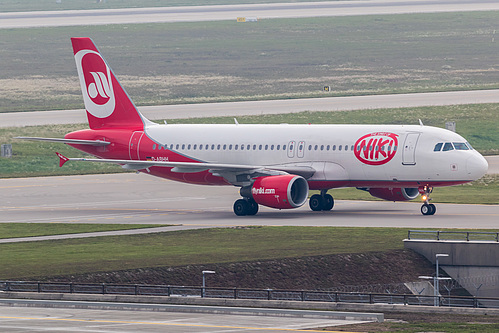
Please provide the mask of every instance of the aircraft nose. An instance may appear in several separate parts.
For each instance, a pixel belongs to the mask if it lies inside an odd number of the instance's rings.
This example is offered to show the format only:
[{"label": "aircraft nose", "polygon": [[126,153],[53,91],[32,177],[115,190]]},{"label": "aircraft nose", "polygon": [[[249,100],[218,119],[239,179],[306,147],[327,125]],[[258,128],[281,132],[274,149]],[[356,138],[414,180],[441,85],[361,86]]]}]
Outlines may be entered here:
[{"label": "aircraft nose", "polygon": [[485,175],[488,169],[488,163],[485,158],[481,155],[479,154],[475,154],[477,155],[472,156],[467,159],[466,165],[467,171],[470,176],[474,180],[478,179]]}]

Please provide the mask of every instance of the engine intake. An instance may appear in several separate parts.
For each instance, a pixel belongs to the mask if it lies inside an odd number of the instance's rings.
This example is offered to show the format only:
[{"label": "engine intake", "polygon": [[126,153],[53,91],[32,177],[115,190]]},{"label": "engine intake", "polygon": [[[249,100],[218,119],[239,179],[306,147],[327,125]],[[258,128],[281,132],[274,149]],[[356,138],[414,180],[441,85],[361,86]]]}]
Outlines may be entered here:
[{"label": "engine intake", "polygon": [[371,188],[367,191],[373,196],[384,200],[391,201],[408,201],[417,198],[419,192],[418,188]]},{"label": "engine intake", "polygon": [[250,190],[246,188],[241,189],[241,195],[248,197],[252,197],[259,204],[269,207],[280,209],[288,209],[300,207],[307,201],[309,188],[307,182],[303,177],[295,175],[278,175],[276,176],[268,176],[256,178]]}]

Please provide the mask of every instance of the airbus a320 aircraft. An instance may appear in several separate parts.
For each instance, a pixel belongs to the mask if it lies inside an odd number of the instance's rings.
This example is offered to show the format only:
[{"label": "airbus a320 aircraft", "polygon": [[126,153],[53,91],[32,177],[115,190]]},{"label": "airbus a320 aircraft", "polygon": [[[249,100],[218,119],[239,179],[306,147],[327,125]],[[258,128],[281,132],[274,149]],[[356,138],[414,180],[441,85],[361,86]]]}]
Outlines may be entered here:
[{"label": "airbus a320 aircraft", "polygon": [[420,193],[424,203],[421,208],[422,215],[433,215],[436,210],[435,205],[429,203],[433,187],[456,185],[476,180],[484,175],[488,167],[486,160],[460,135],[444,129],[420,125],[245,125],[241,124],[225,125],[156,124],[148,120],[139,112],[90,38],[71,38],[90,129],[68,133],[64,139],[42,138],[23,138],[61,142],[99,158],[67,158],[59,153],[60,166],[69,161],[116,163],[126,168],[177,181],[206,185],[231,185],[239,187],[242,198],[235,201],[233,208],[236,215],[256,215],[259,205],[280,209],[298,208],[307,201],[309,190],[320,190],[320,194],[312,195],[308,204],[313,211],[327,211],[333,208],[334,200],[327,190],[342,187],[354,187],[367,191],[373,196],[391,201],[403,201],[415,199]]}]

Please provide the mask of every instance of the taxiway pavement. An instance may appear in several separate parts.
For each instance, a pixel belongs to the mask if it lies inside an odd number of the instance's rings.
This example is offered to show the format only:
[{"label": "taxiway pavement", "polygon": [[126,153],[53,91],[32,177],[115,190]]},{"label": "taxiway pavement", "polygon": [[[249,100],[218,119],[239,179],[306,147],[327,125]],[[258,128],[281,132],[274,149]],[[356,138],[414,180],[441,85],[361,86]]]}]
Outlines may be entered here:
[{"label": "taxiway pavement", "polygon": [[499,2],[489,0],[394,0],[365,0],[363,1],[339,1],[257,4],[171,7],[137,8],[98,10],[79,10],[24,12],[0,13],[0,28],[13,28],[91,25],[148,23],[234,20],[238,17],[256,18],[261,19],[311,17],[392,14],[415,13],[457,12],[466,11],[486,11],[499,10]]},{"label": "taxiway pavement", "polygon": [[[325,313],[321,311],[307,311],[311,314],[305,315],[305,311],[293,311],[299,314],[294,315],[291,310],[270,310],[266,309],[254,310],[245,314],[223,314],[223,308],[215,307],[206,307],[201,312],[191,311],[192,306],[173,306],[177,308],[169,310],[172,306],[162,309],[162,305],[146,304],[99,303],[95,302],[69,301],[6,300],[0,300],[0,332],[99,332],[103,333],[160,332],[190,333],[201,332],[205,333],[246,332],[252,332],[271,333],[284,331],[289,332],[315,332],[307,329],[331,326],[335,326],[367,322],[358,319],[344,320],[327,318],[313,313]],[[233,308],[229,311],[238,311],[238,308]],[[9,303],[18,304],[13,306]],[[271,311],[274,313],[265,314]]]},{"label": "taxiway pavement", "polygon": [[499,218],[499,205],[481,205],[437,204],[437,213],[433,216],[423,216],[420,212],[420,202],[349,201],[337,201],[333,210],[329,212],[313,212],[305,205],[299,209],[289,210],[279,210],[263,207],[256,216],[236,217],[232,210],[233,203],[239,196],[237,188],[229,186],[223,187],[202,186],[179,183],[141,174],[115,174],[7,179],[0,179],[0,223],[18,222],[23,223],[108,223],[173,224],[185,229],[213,227],[228,227],[256,225],[383,227],[428,228],[472,228],[495,229]]},{"label": "taxiway pavement", "polygon": [[[359,96],[313,98],[278,100],[211,103],[189,104],[150,106],[139,107],[140,112],[147,118],[153,120],[162,120],[207,117],[229,116],[258,115],[294,113],[306,111],[347,111],[386,108],[403,108],[427,106],[436,106],[468,104],[499,103],[499,90],[489,90],[462,91],[442,92]],[[15,127],[45,125],[87,123],[86,110],[60,110],[54,111],[18,112],[0,113],[0,127]]]}]

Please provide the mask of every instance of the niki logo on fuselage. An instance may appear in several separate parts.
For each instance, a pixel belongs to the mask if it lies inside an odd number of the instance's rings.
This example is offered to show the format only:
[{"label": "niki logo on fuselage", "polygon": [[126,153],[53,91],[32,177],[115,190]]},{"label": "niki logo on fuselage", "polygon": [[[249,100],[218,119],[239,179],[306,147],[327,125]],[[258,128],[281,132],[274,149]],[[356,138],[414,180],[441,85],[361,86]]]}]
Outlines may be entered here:
[{"label": "niki logo on fuselage", "polygon": [[363,136],[356,141],[354,148],[354,154],[360,162],[370,165],[381,165],[387,163],[395,156],[398,146],[398,135],[393,133],[385,132],[375,132]]},{"label": "niki logo on fuselage", "polygon": [[105,118],[111,115],[115,108],[115,100],[111,72],[110,70],[102,58],[97,52],[90,50],[80,50],[75,56],[78,71],[84,73],[80,77],[84,101],[87,111],[94,116],[100,118]]}]

